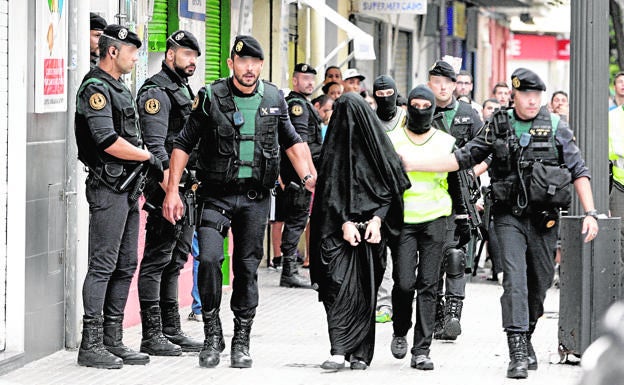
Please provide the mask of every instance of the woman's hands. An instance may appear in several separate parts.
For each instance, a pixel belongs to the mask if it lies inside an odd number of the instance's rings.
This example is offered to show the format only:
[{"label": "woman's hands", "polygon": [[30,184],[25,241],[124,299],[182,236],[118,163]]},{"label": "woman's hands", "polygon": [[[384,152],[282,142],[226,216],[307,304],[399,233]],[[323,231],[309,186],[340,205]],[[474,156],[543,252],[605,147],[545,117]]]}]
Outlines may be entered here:
[{"label": "woman's hands", "polygon": [[[381,239],[381,219],[375,215],[373,218],[365,223],[366,227],[364,237],[367,242],[374,244],[380,243]],[[357,246],[361,241],[361,235],[357,224],[348,220],[342,225],[343,239],[348,242],[352,246]]]}]

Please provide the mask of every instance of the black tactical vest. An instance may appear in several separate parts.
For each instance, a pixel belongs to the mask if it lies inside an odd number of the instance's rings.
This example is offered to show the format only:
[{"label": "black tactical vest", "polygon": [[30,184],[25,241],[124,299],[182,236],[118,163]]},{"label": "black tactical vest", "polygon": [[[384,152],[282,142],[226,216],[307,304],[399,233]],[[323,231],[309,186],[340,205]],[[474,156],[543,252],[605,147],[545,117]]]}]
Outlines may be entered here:
[{"label": "black tactical vest", "polygon": [[516,143],[510,146],[511,155],[511,172],[503,165],[504,161],[495,156],[490,168],[491,176],[491,183],[495,209],[511,210],[517,213],[528,212],[522,206],[525,198],[521,183],[521,176],[526,190],[530,184],[530,179],[532,168],[535,162],[539,162],[545,165],[554,166],[563,166],[562,151],[555,142],[555,129],[550,114],[546,107],[542,107],[537,115],[533,120],[529,130],[530,138],[529,144],[525,147],[521,147],[520,142],[514,138]]},{"label": "black tactical vest", "polygon": [[[114,128],[116,133],[131,144],[137,147],[141,147],[143,143],[138,121],[138,115],[135,106],[135,101],[127,87],[119,82],[113,82],[105,76],[101,76],[98,72],[104,72],[98,67],[94,67],[84,78],[78,93],[77,101],[80,98],[81,94],[86,86],[92,83],[96,83],[103,84],[105,88],[109,91],[110,100],[112,111]],[[75,132],[78,150],[78,159],[82,161],[88,168],[94,169],[106,163],[137,163],[135,162],[121,160],[98,148],[90,132],[87,121],[87,116],[90,111],[80,111],[77,103],[75,118]]]},{"label": "black tactical vest", "polygon": [[173,149],[173,142],[184,126],[191,112],[193,94],[190,99],[183,91],[182,87],[173,81],[166,75],[163,70],[145,81],[138,93],[137,98],[149,89],[155,87],[159,87],[167,93],[172,104],[172,108],[169,112],[168,128],[164,146],[167,153],[170,156]]},{"label": "black tactical vest", "polygon": [[316,163],[320,155],[322,144],[322,139],[321,126],[322,120],[311,102],[306,99],[302,98],[300,94],[292,92],[285,98],[290,108],[292,102],[295,100],[299,101],[304,104],[308,110],[309,114],[307,128],[308,126],[307,141],[313,159]]},{"label": "black tactical vest", "polygon": [[[228,79],[219,79],[206,88],[206,98],[211,100],[207,116],[207,121],[201,135],[199,150],[197,175],[199,180],[209,185],[220,186],[238,182],[238,174],[240,165],[252,167],[252,184],[269,189],[274,187],[279,173],[279,161],[278,126],[281,113],[279,93],[277,87],[271,83],[264,81],[264,93],[254,121],[255,127],[255,132],[253,136],[240,134],[239,128],[235,126],[233,116],[236,111],[236,106],[228,84]],[[253,162],[240,160],[239,153],[240,140],[255,140]]]},{"label": "black tactical vest", "polygon": [[473,133],[472,134],[473,118],[473,109],[471,105],[462,101],[456,101],[457,105],[455,109],[455,114],[453,118],[449,133],[456,138],[456,145],[460,148],[464,146],[468,141],[472,139]]}]

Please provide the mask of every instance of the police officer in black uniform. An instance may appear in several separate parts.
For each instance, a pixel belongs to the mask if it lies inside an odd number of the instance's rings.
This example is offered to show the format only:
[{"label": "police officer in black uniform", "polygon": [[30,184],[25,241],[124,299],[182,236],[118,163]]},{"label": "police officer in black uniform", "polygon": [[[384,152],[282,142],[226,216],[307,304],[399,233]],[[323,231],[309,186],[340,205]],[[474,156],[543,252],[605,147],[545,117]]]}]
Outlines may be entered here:
[{"label": "police officer in black uniform", "polygon": [[[297,267],[297,259],[296,252],[298,243],[308,221],[312,193],[302,187],[298,175],[284,152],[282,150],[280,170],[284,193],[280,198],[285,199],[285,217],[281,243],[282,261],[282,271],[280,281],[280,286],[289,287],[302,287],[311,288],[310,284],[299,274]],[[308,64],[300,63],[295,66],[292,79],[293,89],[286,98],[290,120],[303,141],[308,143],[313,162],[317,161],[321,151],[322,142],[321,127],[322,120],[308,98],[314,90],[316,70]]]},{"label": "police officer in black uniform", "polygon": [[567,123],[541,105],[542,94],[546,87],[538,75],[528,69],[520,68],[512,73],[512,85],[515,91],[514,109],[497,111],[491,121],[476,138],[447,158],[415,160],[405,153],[404,160],[406,170],[437,171],[467,169],[482,161],[492,153],[493,158],[490,168],[493,199],[494,230],[498,238],[502,252],[504,278],[503,283],[504,292],[501,298],[503,327],[506,332],[511,360],[507,372],[508,378],[526,378],[529,370],[536,370],[539,363],[530,341],[538,320],[543,314],[543,302],[554,277],[554,260],[558,229],[558,209],[568,206],[570,199],[569,184],[571,180],[585,213],[582,229],[587,243],[597,236],[598,228],[590,183],[590,174],[575,143],[574,135]]},{"label": "police officer in black uniform", "polygon": [[220,362],[220,354],[225,348],[219,312],[221,301],[222,283],[223,241],[231,226],[235,244],[232,259],[233,276],[231,306],[234,316],[234,333],[231,345],[231,367],[251,368],[252,360],[249,354],[249,337],[258,302],[257,269],[263,256],[263,241],[270,206],[269,193],[278,178],[280,146],[284,148],[300,178],[302,187],[313,191],[316,178],[308,146],[301,139],[290,122],[287,105],[281,92],[275,85],[258,79],[264,62],[264,54],[258,41],[250,36],[243,35],[236,38],[227,62],[233,76],[218,80],[202,88],[195,99],[189,119],[176,140],[170,161],[166,196],[163,205],[163,216],[173,223],[182,219],[184,206],[180,198],[178,186],[190,153],[198,142],[197,177],[201,184],[198,196],[203,209],[197,227],[200,253],[199,258],[198,282],[204,323],[205,341],[199,356],[199,366],[214,367]]},{"label": "police officer in black uniform", "polygon": [[[185,215],[186,219],[175,226],[162,217],[162,202],[164,198],[166,186],[153,183],[150,189],[146,190],[146,202],[143,207],[149,214],[146,225],[145,247],[139,270],[138,287],[143,333],[140,351],[153,355],[181,355],[182,351],[200,351],[203,345],[202,341],[195,340],[185,335],[181,329],[178,300],[178,282],[179,274],[189,256],[194,230],[194,223],[188,223],[195,215]],[[197,39],[189,32],[180,29],[167,38],[165,55],[160,72],[145,81],[137,96],[137,104],[146,147],[163,163],[165,180],[168,176],[169,157],[173,148],[173,143],[189,116],[194,95],[188,83],[188,78],[194,74],[197,58],[201,53]],[[182,195],[191,198],[187,203],[194,210],[192,183],[189,172],[187,173],[188,191],[181,190]]]},{"label": "police officer in black uniform", "polygon": [[[459,179],[455,173],[450,173],[448,180],[450,193],[453,198],[453,205],[456,228],[449,233],[449,239],[445,245],[444,257],[440,273],[436,310],[436,323],[434,327],[434,339],[455,340],[461,332],[460,322],[466,283],[465,273],[466,259],[466,245],[470,240],[470,231],[466,206],[461,197]],[[446,62],[441,60],[434,63],[429,72],[429,86],[432,90],[436,99],[436,106],[435,115],[442,113],[445,120],[445,126],[449,128],[449,133],[456,138],[456,146],[461,147],[468,141],[476,136],[483,124],[477,112],[467,103],[455,99],[454,92],[456,85],[456,74],[452,66]],[[481,170],[477,175],[483,172],[488,167],[479,165]]]},{"label": "police officer in black uniform", "polygon": [[142,45],[137,35],[121,25],[108,25],[99,40],[100,61],[84,78],[78,92],[75,119],[75,131],[78,149],[78,156],[88,169],[89,174],[86,183],[86,194],[90,210],[89,247],[89,264],[83,287],[83,300],[84,310],[82,340],[78,355],[78,365],[102,368],[120,368],[124,364],[145,364],[149,362],[149,355],[130,350],[122,343],[122,324],[129,287],[137,264],[137,250],[139,227],[139,211],[137,201],[149,170],[157,180],[162,180],[162,165],[159,159],[143,148],[142,137],[134,100],[131,93],[119,77],[131,72],[137,59],[137,50]]},{"label": "police officer in black uniform", "polygon": [[98,44],[99,38],[102,34],[107,25],[106,20],[102,17],[95,13],[91,12],[90,15],[90,62],[92,67],[96,65],[99,58],[99,51]]}]

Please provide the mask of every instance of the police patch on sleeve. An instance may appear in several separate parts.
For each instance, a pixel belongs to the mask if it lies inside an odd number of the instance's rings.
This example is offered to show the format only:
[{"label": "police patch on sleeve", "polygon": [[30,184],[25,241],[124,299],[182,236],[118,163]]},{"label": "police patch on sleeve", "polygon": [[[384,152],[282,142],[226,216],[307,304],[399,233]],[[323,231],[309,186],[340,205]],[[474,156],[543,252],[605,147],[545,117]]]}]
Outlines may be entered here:
[{"label": "police patch on sleeve", "polygon": [[94,110],[99,110],[103,109],[106,105],[107,103],[106,99],[102,93],[94,93],[89,99],[89,103],[90,107]]},{"label": "police patch on sleeve", "polygon": [[299,116],[303,113],[303,109],[301,105],[297,104],[296,104],[292,106],[290,112],[295,116]]},{"label": "police patch on sleeve", "polygon": [[160,103],[157,99],[153,98],[149,98],[145,103],[145,111],[149,114],[155,114],[159,112],[160,108]]},{"label": "police patch on sleeve", "polygon": [[195,97],[192,104],[192,110],[194,110],[198,107],[199,103],[199,98],[200,97],[196,96]]}]

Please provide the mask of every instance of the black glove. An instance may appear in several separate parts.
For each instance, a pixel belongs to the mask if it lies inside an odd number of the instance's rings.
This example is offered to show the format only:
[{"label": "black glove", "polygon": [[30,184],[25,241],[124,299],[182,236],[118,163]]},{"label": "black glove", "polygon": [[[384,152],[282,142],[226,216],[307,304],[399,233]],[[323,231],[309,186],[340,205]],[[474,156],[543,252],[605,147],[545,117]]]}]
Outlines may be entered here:
[{"label": "black glove", "polygon": [[149,173],[151,177],[152,177],[159,182],[159,183],[163,181],[164,175],[163,170],[163,166],[161,160],[157,158],[152,154],[150,154],[150,158],[146,162],[147,165],[149,169]]},{"label": "black glove", "polygon": [[458,241],[456,248],[461,248],[469,242],[471,238],[471,231],[469,223],[467,218],[455,219],[456,228],[455,231],[455,237]]}]

